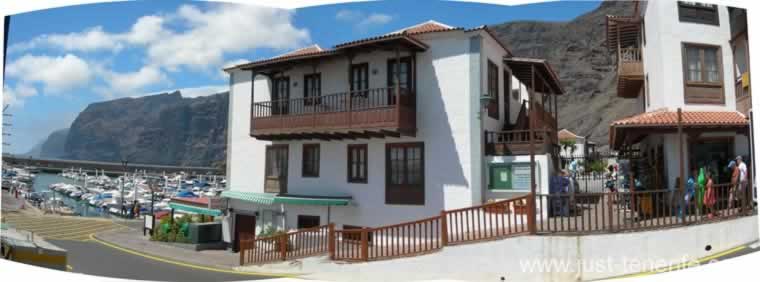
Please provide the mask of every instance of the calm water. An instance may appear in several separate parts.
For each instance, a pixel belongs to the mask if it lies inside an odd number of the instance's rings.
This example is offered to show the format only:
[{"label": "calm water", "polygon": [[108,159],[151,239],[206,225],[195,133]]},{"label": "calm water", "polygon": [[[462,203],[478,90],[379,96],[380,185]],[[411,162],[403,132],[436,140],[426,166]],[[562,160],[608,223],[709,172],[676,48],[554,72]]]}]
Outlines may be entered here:
[{"label": "calm water", "polygon": [[[56,192],[56,198],[63,200],[64,204],[70,207],[82,216],[99,217],[108,217],[111,215],[106,212],[101,212],[99,208],[89,206],[86,201],[71,198],[66,195]],[[67,178],[65,178],[57,174],[43,173],[39,173],[35,179],[33,186],[34,191],[40,192],[45,191],[49,191],[49,185],[56,183],[65,183],[83,186],[82,182]]]}]

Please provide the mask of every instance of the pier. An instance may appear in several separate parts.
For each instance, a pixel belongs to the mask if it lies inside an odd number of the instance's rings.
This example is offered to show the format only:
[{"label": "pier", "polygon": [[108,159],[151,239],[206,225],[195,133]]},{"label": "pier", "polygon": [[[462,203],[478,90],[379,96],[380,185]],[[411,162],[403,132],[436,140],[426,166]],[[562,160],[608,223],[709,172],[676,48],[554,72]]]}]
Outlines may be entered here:
[{"label": "pier", "polygon": [[[38,168],[41,172],[59,173],[66,169],[74,168],[79,169],[81,168],[83,172],[94,173],[95,171],[102,172],[104,171],[106,175],[121,175],[125,170],[123,163],[115,162],[89,161],[77,160],[33,158],[4,154],[3,161],[5,164],[26,166],[32,166]],[[134,170],[144,171],[149,174],[155,174],[184,172],[193,175],[201,175],[205,174],[220,175],[225,173],[218,168],[206,167],[159,165],[132,163],[131,162],[126,164],[126,171],[136,171]]]}]

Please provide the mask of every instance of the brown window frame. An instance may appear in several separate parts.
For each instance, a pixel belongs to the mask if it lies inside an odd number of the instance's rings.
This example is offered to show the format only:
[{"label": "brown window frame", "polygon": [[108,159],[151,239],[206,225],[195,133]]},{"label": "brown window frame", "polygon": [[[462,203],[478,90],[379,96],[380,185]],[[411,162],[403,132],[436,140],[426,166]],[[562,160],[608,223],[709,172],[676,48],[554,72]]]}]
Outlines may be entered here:
[{"label": "brown window frame", "polygon": [[[407,65],[407,71],[405,77],[406,77],[407,85],[401,85],[400,87],[408,90],[413,89],[414,85],[414,81],[412,81],[412,72],[413,72],[411,56],[399,57],[401,65]],[[387,60],[387,86],[390,88],[395,87],[394,76],[394,69],[396,61],[395,57]]]},{"label": "brown window frame", "polygon": [[[424,142],[409,142],[407,143],[387,143],[385,152],[386,166],[386,176],[385,203],[396,205],[425,205],[425,151]],[[410,161],[408,153],[410,149],[419,149],[419,183],[409,183],[410,167]],[[391,153],[395,149],[402,149],[403,155],[401,173],[402,183],[395,184],[393,180],[395,176],[400,176],[393,174],[394,170],[391,158]]]},{"label": "brown window frame", "polygon": [[[362,63],[352,64],[349,69],[349,77],[351,96],[366,96],[369,89],[370,89],[369,84],[370,79],[369,78],[370,73],[369,70],[369,63],[365,62],[366,63]],[[358,78],[355,77],[355,70],[366,73],[364,80],[359,80],[358,83],[355,83]],[[360,86],[365,86],[359,89],[354,89]]]},{"label": "brown window frame", "polygon": [[[368,144],[347,144],[347,182],[352,183],[360,183],[364,184],[368,183]],[[364,177],[363,178],[358,175],[354,177],[352,167],[354,163],[361,166],[362,170],[361,173]],[[353,160],[351,156],[354,156],[353,151],[357,151],[358,150],[362,157],[360,160]]]},{"label": "brown window frame", "polygon": [[503,94],[504,120],[505,124],[510,124],[511,100],[511,73],[505,68],[503,71],[503,79],[504,89]]},{"label": "brown window frame", "polygon": [[[280,76],[272,79],[272,101],[275,101],[273,105],[272,114],[278,114],[286,115],[289,113],[290,105],[290,76]],[[284,87],[280,86],[284,85]]]},{"label": "brown window frame", "polygon": [[[321,220],[320,216],[314,215],[298,215],[297,218],[297,228],[300,229],[312,228],[320,226],[321,222]],[[316,224],[312,224],[315,222],[316,220]],[[310,226],[305,226],[305,225],[309,225]]]},{"label": "brown window frame", "polygon": [[487,81],[488,95],[493,97],[492,98],[487,106],[488,116],[497,120],[500,118],[499,111],[500,98],[499,75],[499,67],[494,63],[490,60],[488,60],[487,69]]},{"label": "brown window frame", "polygon": [[[683,1],[677,1],[679,21],[682,22],[702,24],[719,26],[719,15],[718,6],[713,4],[704,4],[709,6],[707,6],[690,4]],[[712,20],[705,19],[699,16],[700,13],[704,14],[707,13],[713,13],[714,15]],[[685,14],[687,10],[693,10],[697,15],[693,17]]]},{"label": "brown window frame", "polygon": [[[289,156],[289,148],[288,144],[275,144],[271,145],[267,145],[265,149],[265,179],[264,192],[269,193],[287,193],[287,180],[288,176]],[[270,165],[272,161],[271,161],[270,157],[272,157],[274,153],[269,152],[283,150],[284,150],[284,158],[285,160],[280,170],[281,177],[284,173],[284,179],[278,179],[280,186],[275,190],[270,188],[267,182],[272,176],[272,168]],[[281,155],[274,155],[281,157]]]},{"label": "brown window frame", "polygon": [[[684,100],[685,104],[706,104],[725,105],[725,95],[724,74],[722,54],[722,49],[720,45],[715,45],[699,43],[686,42],[682,42],[681,46],[682,64]],[[689,80],[688,58],[688,50],[691,48],[695,48],[699,49],[701,69],[701,80],[697,81],[693,81]],[[692,93],[688,90],[691,89],[719,89],[713,91],[719,91],[720,100],[715,102],[702,102],[688,101],[691,99],[695,99],[689,97]],[[718,76],[718,82],[711,82],[707,81],[707,68],[705,62],[705,49],[715,49],[716,53],[716,61]]]},{"label": "brown window frame", "polygon": [[[304,105],[316,105],[321,104],[321,99],[318,97],[321,97],[321,73],[312,73],[310,74],[305,74],[303,80],[303,91]],[[311,88],[309,83],[309,82],[311,82]],[[313,86],[316,84],[316,87]]]},{"label": "brown window frame", "polygon": [[[319,177],[320,167],[320,154],[321,156],[320,148],[320,144],[303,144],[302,149],[302,177],[309,177],[314,178]],[[316,156],[309,156],[310,153]],[[311,163],[311,166],[308,165]]]}]

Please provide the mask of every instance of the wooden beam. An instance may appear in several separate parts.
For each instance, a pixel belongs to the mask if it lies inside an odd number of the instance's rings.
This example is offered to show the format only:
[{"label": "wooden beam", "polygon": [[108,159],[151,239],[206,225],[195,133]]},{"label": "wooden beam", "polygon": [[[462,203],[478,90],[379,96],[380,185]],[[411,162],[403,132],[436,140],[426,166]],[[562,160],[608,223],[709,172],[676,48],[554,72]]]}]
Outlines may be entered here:
[{"label": "wooden beam", "polygon": [[399,138],[400,138],[401,134],[400,133],[396,131],[384,130],[380,130],[380,132],[386,136],[394,137]]},{"label": "wooden beam", "polygon": [[362,132],[350,131],[347,133],[350,135],[356,136],[354,137],[358,138],[365,139],[369,139],[372,137],[367,134]]},{"label": "wooden beam", "polygon": [[377,138],[385,138],[386,136],[386,135],[380,132],[374,131],[364,131],[363,133],[368,136],[370,137]]}]

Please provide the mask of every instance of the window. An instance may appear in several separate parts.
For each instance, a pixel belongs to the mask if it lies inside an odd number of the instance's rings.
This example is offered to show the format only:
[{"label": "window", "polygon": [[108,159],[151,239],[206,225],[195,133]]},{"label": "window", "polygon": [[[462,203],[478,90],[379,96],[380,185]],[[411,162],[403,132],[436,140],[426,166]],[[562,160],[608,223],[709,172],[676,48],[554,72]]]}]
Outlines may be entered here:
[{"label": "window", "polygon": [[316,105],[321,103],[321,99],[318,98],[321,96],[321,74],[316,73],[312,74],[304,75],[304,84],[303,82],[304,92],[303,97],[305,98],[304,103],[306,105]]},{"label": "window", "polygon": [[297,227],[298,229],[311,228],[320,226],[320,217],[318,216],[306,215],[298,215],[297,220]]},{"label": "window", "polygon": [[498,76],[499,72],[498,70],[498,66],[489,60],[488,63],[488,69],[487,73],[488,81],[488,93],[486,93],[492,97],[491,101],[488,106],[488,116],[489,116],[495,119],[499,119],[499,106],[500,100],[498,80]]},{"label": "window", "polygon": [[715,25],[719,25],[719,18],[718,14],[717,5],[688,1],[679,1],[678,4],[679,20],[682,22],[687,22],[705,24]]},{"label": "window", "polygon": [[355,64],[351,65],[350,70],[350,90],[352,91],[352,95],[365,95],[368,93],[365,91],[369,89],[368,80],[368,63],[362,63],[360,64]]},{"label": "window", "polygon": [[687,82],[694,83],[708,83],[717,84],[721,83],[721,74],[719,55],[719,47],[692,45],[686,44],[685,49],[687,77]]},{"label": "window", "polygon": [[386,204],[424,205],[424,144],[419,141],[414,143],[398,143],[386,144]]},{"label": "window", "polygon": [[287,193],[287,188],[286,183],[287,179],[288,161],[288,145],[270,145],[266,147],[265,156],[265,192],[270,193]]},{"label": "window", "polygon": [[723,89],[723,76],[721,62],[721,51],[719,46],[689,43],[683,43],[682,48],[684,80],[684,88],[685,102],[695,104],[724,104]]},{"label": "window", "polygon": [[[343,232],[342,234],[344,240],[362,241],[361,240],[361,233],[357,231],[359,231],[365,227],[359,226],[348,225],[344,224],[343,226],[343,230],[355,230],[358,232]],[[373,235],[372,237],[373,232],[367,232],[367,238],[369,243],[373,242],[372,241]]]},{"label": "window", "polygon": [[303,144],[302,161],[302,177],[319,177],[320,149],[320,144]]},{"label": "window", "polygon": [[506,69],[503,71],[504,95],[504,106],[503,104],[504,110],[504,121],[506,124],[510,124],[510,117],[511,99],[509,95],[511,88],[511,75]]},{"label": "window", "polygon": [[290,92],[289,91],[289,77],[280,77],[273,79],[272,94],[271,100],[273,101],[273,114],[288,114],[288,101]]},{"label": "window", "polygon": [[348,168],[347,166],[348,174],[348,182],[353,183],[368,183],[367,170],[367,144],[349,144],[348,147]]},{"label": "window", "polygon": [[[399,79],[400,81],[399,86],[404,89],[409,89],[413,88],[412,81],[412,70],[411,57],[404,57],[400,58],[399,71]],[[396,59],[394,58],[388,60],[387,83],[388,87],[394,87],[395,85]]]}]

